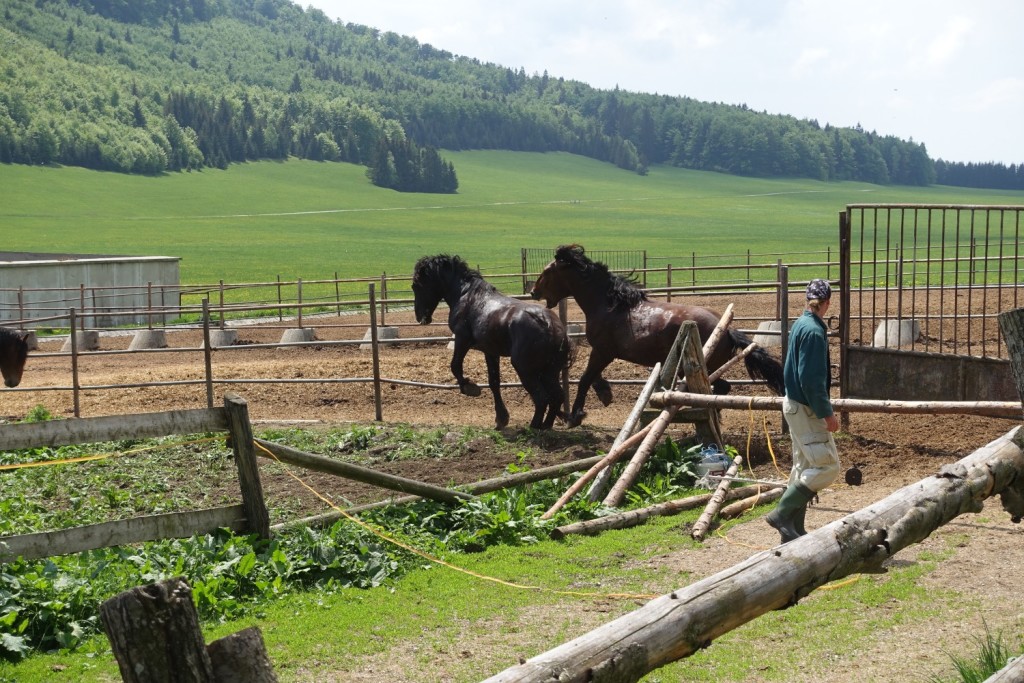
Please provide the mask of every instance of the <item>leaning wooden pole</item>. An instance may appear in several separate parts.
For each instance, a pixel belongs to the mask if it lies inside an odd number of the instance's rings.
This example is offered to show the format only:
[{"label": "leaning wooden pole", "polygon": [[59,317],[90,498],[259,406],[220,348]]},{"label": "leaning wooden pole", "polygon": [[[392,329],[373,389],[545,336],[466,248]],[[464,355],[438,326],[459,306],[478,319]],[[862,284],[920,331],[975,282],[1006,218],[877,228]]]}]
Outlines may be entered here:
[{"label": "leaning wooden pole", "polygon": [[423,482],[376,471],[371,469],[313,454],[262,439],[254,439],[254,443],[271,459],[312,470],[335,475],[400,492],[414,494],[440,502],[456,503],[462,500],[470,500],[476,497],[465,492],[448,489]]},{"label": "leaning wooden pole", "polygon": [[545,520],[549,519],[566,504],[601,472],[610,466],[619,459],[632,447],[645,440],[651,430],[653,422],[643,428],[635,434],[613,446],[606,455],[573,483],[566,491],[539,519]]},{"label": "leaning wooden pole", "polygon": [[[834,408],[841,411],[869,413],[936,414],[966,414],[993,417],[1021,417],[1021,402],[981,401],[906,401],[836,398],[831,400]],[[693,392],[663,391],[652,394],[649,405],[658,408],[673,406],[682,407],[687,406],[758,410],[780,410],[783,397],[769,396],[753,396],[713,395]]]},{"label": "leaning wooden pole", "polygon": [[678,408],[670,407],[665,409],[648,425],[649,429],[642,442],[605,498],[603,504],[608,507],[618,507],[624,497],[626,492],[639,475],[641,469],[654,452],[663,434],[671,423]]},{"label": "leaning wooden pole", "polygon": [[691,531],[691,536],[694,540],[702,541],[716,514],[725,500],[726,493],[731,485],[729,479],[735,477],[742,463],[742,456],[737,455],[726,472],[725,477],[719,483],[713,495],[709,501],[704,511],[695,523]]},{"label": "leaning wooden pole", "polygon": [[[651,395],[658,387],[660,376],[662,372],[662,363],[656,363],[651,372],[649,377],[614,442],[610,451],[617,447],[634,433]],[[603,468],[596,472],[587,496],[590,501],[595,502],[607,491],[611,473],[611,468]]]},{"label": "leaning wooden pole", "polygon": [[765,613],[792,605],[821,586],[855,573],[881,571],[881,564],[902,549],[919,542],[962,513],[981,511],[985,499],[997,495],[1015,520],[1024,517],[1024,441],[1019,427],[932,476],[899,490],[880,501],[788,543],[753,555],[746,561],[689,586],[657,598],[642,607],[573,640],[487,678],[485,683],[537,683],[555,680],[564,683],[595,681],[634,682],[652,671],[707,647],[714,639]]}]

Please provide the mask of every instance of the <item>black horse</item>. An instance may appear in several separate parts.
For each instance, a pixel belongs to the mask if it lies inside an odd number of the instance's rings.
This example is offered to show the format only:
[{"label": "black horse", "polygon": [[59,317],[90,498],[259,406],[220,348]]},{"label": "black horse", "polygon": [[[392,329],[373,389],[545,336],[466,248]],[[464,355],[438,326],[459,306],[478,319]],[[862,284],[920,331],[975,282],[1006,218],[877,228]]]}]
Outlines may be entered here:
[{"label": "black horse", "polygon": [[12,388],[18,386],[21,380],[28,353],[28,346],[26,341],[28,334],[0,326],[0,369],[6,386]]},{"label": "black horse", "polygon": [[[586,336],[591,348],[590,358],[580,381],[577,395],[568,422],[570,427],[580,424],[586,414],[584,408],[587,390],[592,386],[604,405],[612,401],[611,387],[600,373],[616,358],[646,366],[665,360],[683,322],[695,320],[702,341],[706,341],[717,325],[721,315],[707,308],[653,300],[633,281],[610,271],[605,264],[590,260],[580,245],[562,245],[555,250],[555,258],[540,274],[530,294],[550,307],[572,295],[586,317]],[[744,358],[746,369],[752,378],[765,380],[770,390],[778,395],[784,394],[783,365],[759,347]],[[705,361],[709,372],[721,366],[733,355],[743,350],[751,342],[743,333],[731,328]],[[728,393],[728,381],[721,379],[715,382],[714,393]]]},{"label": "black horse", "polygon": [[507,356],[536,407],[530,427],[537,429],[549,429],[560,414],[564,396],[558,374],[572,363],[572,348],[564,327],[556,315],[546,308],[502,294],[458,256],[440,254],[421,258],[415,265],[412,282],[415,299],[415,317],[420,324],[429,324],[438,303],[444,299],[449,309],[449,327],[454,336],[454,350],[451,362],[451,370],[463,395],[478,396],[482,392],[478,386],[463,375],[463,361],[470,348],[483,352],[486,360],[489,387],[494,397],[497,429],[501,429],[508,425],[509,415],[500,393],[500,357]]}]

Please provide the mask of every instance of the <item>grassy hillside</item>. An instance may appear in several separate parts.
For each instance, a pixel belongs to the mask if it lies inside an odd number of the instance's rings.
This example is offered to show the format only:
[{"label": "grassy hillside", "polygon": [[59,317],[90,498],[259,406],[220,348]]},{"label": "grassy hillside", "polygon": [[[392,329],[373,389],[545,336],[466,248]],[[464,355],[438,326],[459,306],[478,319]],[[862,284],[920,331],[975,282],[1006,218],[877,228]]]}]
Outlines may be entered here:
[{"label": "grassy hillside", "polygon": [[507,272],[518,269],[520,247],[549,248],[576,241],[591,249],[647,249],[652,256],[673,257],[681,266],[690,255],[817,251],[837,246],[837,215],[848,203],[887,202],[1022,204],[1024,192],[979,191],[945,187],[893,187],[860,183],[746,178],[657,166],[645,178],[587,158],[561,153],[484,152],[447,153],[459,167],[461,187],[457,195],[403,194],[370,186],[361,166],[304,161],[264,162],[155,177],[133,176],[80,169],[0,165],[0,219],[4,250],[179,256],[184,283],[234,282],[288,278],[352,277],[408,273],[418,256],[445,251],[458,254],[485,270]]}]

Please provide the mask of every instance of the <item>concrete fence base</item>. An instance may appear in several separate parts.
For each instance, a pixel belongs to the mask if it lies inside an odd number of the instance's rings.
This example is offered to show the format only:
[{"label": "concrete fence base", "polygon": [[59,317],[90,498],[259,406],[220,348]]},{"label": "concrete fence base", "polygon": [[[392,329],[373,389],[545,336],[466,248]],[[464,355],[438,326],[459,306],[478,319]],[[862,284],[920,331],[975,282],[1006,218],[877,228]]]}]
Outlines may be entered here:
[{"label": "concrete fence base", "polygon": [[[77,351],[93,351],[98,350],[100,346],[99,341],[99,332],[95,330],[87,330],[76,333]],[[71,337],[69,336],[62,347],[61,352],[71,352]]]},{"label": "concrete fence base", "polygon": [[[377,336],[379,340],[389,340],[399,338],[399,328],[392,326],[378,327]],[[363,339],[364,343],[359,345],[360,350],[372,350],[372,330],[368,329],[365,333]]]},{"label": "concrete fence base", "polygon": [[38,342],[38,338],[36,332],[32,330],[20,330],[21,334],[23,334],[28,350],[33,351],[38,350],[39,347]]},{"label": "concrete fence base", "polygon": [[238,331],[234,329],[211,329],[209,334],[210,340],[210,347],[214,348],[231,346],[237,343],[238,339]]},{"label": "concrete fence base", "polygon": [[893,348],[910,345],[919,339],[921,335],[919,322],[912,319],[894,319],[892,320],[885,320],[880,323],[874,335],[873,342],[873,347]]},{"label": "concrete fence base", "polygon": [[315,330],[311,328],[292,328],[284,331],[281,338],[280,343],[298,343],[315,341]]},{"label": "concrete fence base", "polygon": [[165,331],[163,330],[138,330],[129,345],[129,350],[167,348],[168,344]]},{"label": "concrete fence base", "polygon": [[[754,334],[753,341],[762,347],[781,347],[781,334]],[[781,333],[782,324],[780,320],[762,321],[758,326],[758,331]]]}]

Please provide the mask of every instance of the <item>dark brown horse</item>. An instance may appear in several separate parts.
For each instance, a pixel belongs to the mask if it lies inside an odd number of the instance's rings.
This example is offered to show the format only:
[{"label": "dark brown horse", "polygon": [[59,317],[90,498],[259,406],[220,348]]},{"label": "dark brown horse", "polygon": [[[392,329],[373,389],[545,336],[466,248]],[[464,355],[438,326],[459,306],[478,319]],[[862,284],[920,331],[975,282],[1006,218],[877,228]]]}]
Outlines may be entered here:
[{"label": "dark brown horse", "polygon": [[463,361],[468,351],[473,348],[485,354],[489,387],[494,397],[497,429],[504,428],[508,424],[509,414],[500,394],[500,357],[507,356],[536,407],[530,427],[537,429],[549,429],[560,412],[564,396],[559,379],[560,371],[571,363],[572,348],[564,327],[556,315],[543,307],[502,294],[458,256],[441,254],[422,258],[415,265],[412,282],[416,320],[428,325],[439,302],[444,299],[450,309],[448,323],[454,337],[454,350],[451,362],[451,370],[463,395],[479,396],[481,389],[463,374]]},{"label": "dark brown horse", "polygon": [[[580,245],[563,245],[556,249],[555,258],[541,273],[531,292],[535,299],[543,299],[549,308],[572,295],[586,317],[586,335],[591,351],[568,422],[569,426],[578,425],[585,416],[584,406],[587,390],[592,386],[604,405],[612,401],[611,387],[600,373],[616,358],[650,367],[665,360],[683,322],[690,320],[696,321],[702,341],[706,341],[717,325],[721,315],[706,308],[649,300],[645,292],[633,281],[611,272],[604,263],[590,261]],[[782,365],[759,347],[744,359],[748,374],[753,378],[764,379],[772,391],[781,396],[784,392]],[[708,371],[712,372],[749,344],[750,340],[738,330],[730,329],[706,360]],[[715,393],[728,393],[728,382],[719,378],[714,387]]]},{"label": "dark brown horse", "polygon": [[0,326],[0,369],[6,386],[12,388],[18,386],[21,380],[28,353],[28,346],[26,341],[28,334]]}]

